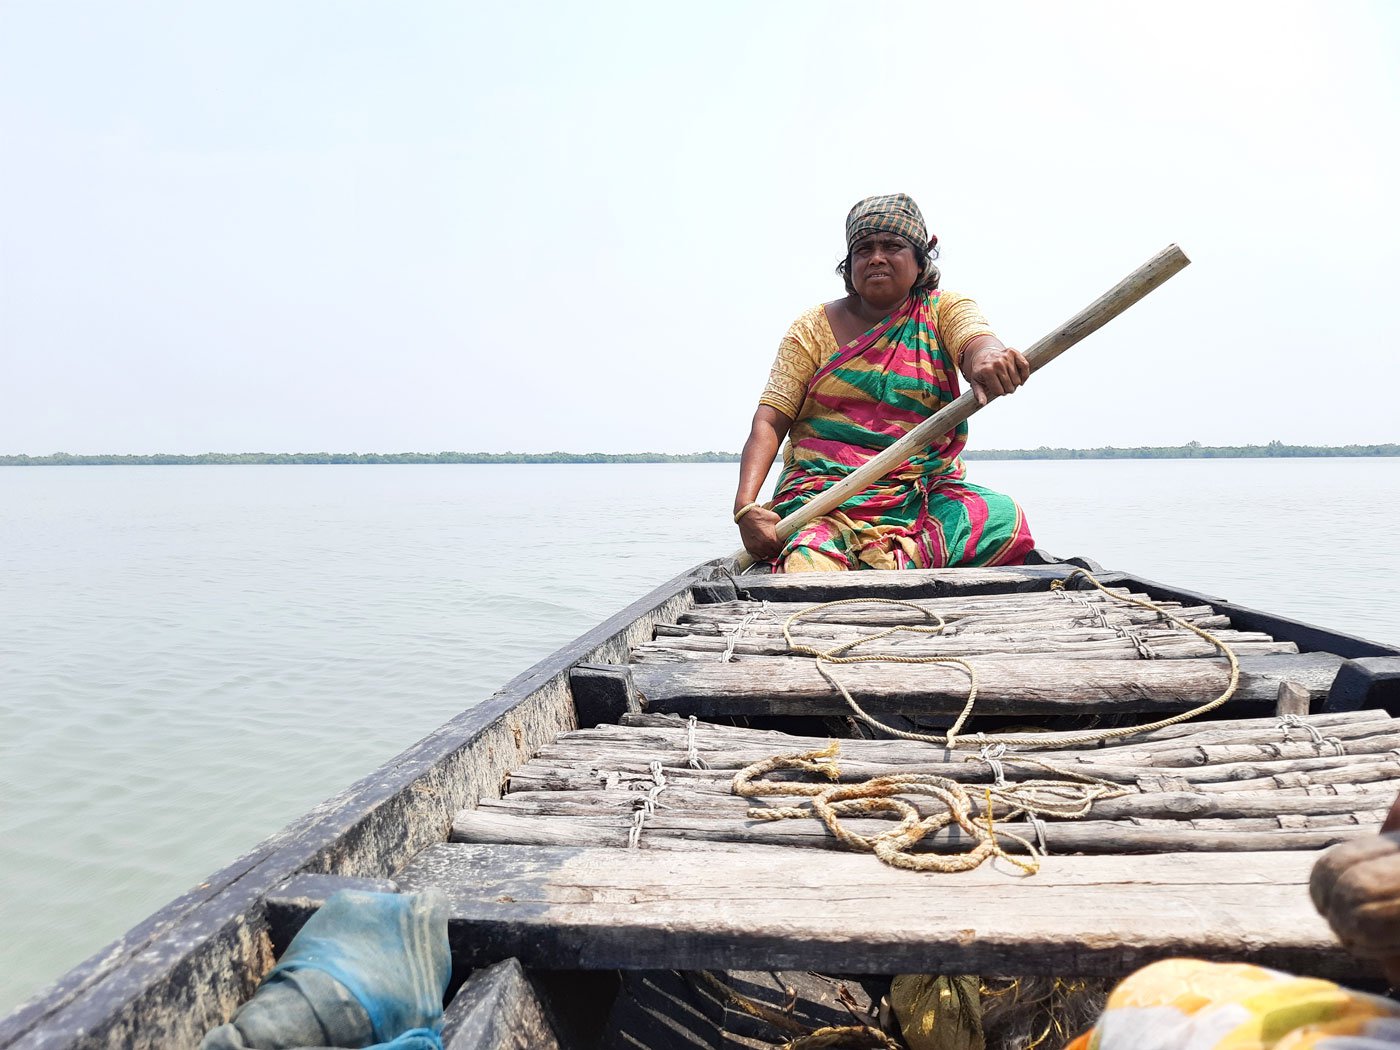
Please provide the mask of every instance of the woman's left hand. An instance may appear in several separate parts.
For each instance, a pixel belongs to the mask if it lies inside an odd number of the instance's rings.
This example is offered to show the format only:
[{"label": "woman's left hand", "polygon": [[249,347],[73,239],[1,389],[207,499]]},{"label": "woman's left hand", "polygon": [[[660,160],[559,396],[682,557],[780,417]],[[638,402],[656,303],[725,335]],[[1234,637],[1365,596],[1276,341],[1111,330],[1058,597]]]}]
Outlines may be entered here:
[{"label": "woman's left hand", "polygon": [[992,398],[1011,393],[1026,382],[1030,375],[1030,366],[1025,356],[1015,349],[986,344],[966,352],[964,358],[964,372],[979,405],[984,407]]}]

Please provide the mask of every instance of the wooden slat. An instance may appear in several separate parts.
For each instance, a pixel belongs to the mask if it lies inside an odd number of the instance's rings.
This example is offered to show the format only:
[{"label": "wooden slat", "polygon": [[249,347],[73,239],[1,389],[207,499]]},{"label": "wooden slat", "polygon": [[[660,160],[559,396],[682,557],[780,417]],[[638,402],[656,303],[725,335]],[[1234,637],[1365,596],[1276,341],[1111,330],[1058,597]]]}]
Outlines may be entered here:
[{"label": "wooden slat", "polygon": [[1052,581],[1062,580],[1078,567],[1057,563],[1039,566],[903,570],[899,572],[857,572],[805,573],[798,575],[747,574],[735,578],[735,585],[758,599],[779,599],[809,603],[829,601],[849,597],[879,596],[899,599],[969,594],[997,594],[1048,591]]},{"label": "wooden slat", "polygon": [[[1108,661],[978,657],[972,661],[979,674],[977,710],[984,714],[1051,714],[1166,711],[1186,709],[1217,697],[1228,681],[1224,661]],[[634,664],[631,673],[647,710],[687,715],[824,715],[849,713],[849,708],[810,658],[756,657],[742,662]],[[839,666],[834,672],[862,705],[872,711],[895,711],[910,715],[953,714],[962,709],[968,696],[969,675],[957,665],[872,663]],[[1241,684],[1234,702],[1275,703],[1280,681],[1292,681],[1316,693],[1326,692],[1342,660],[1327,653],[1241,657]]]},{"label": "wooden slat", "polygon": [[[1331,790],[1302,788],[1209,793],[1196,791],[1154,790],[1096,802],[1091,815],[1097,819],[1119,819],[1137,817],[1181,819],[1274,817],[1282,815],[1346,814],[1387,809],[1400,789],[1400,768],[1392,781],[1368,785],[1336,785]],[[515,792],[500,800],[483,800],[478,808],[523,814],[558,815],[600,815],[612,812],[631,814],[638,795],[636,791],[620,789]],[[792,804],[793,799],[767,795],[755,800],[735,795],[721,782],[692,786],[668,786],[661,801],[665,813],[741,820],[752,805],[773,806]],[[937,812],[941,808],[926,797],[909,797],[909,801],[926,814]]]},{"label": "wooden slat", "polygon": [[[1147,599],[1146,592],[1111,587],[1108,595],[1098,591],[1078,592],[1070,596],[1046,591],[1030,594],[1008,594],[958,595],[946,597],[890,598],[874,594],[856,593],[814,616],[811,622],[841,622],[844,613],[853,610],[872,610],[891,599],[943,614],[963,615],[977,611],[1042,608],[1068,608],[1084,603],[1121,605],[1114,596]],[[782,598],[775,600],[736,599],[729,601],[697,604],[688,613],[688,619],[715,620],[739,619],[751,613],[758,613],[764,620],[781,622],[794,612],[809,609],[820,603],[794,598]],[[1209,604],[1169,602],[1172,606]],[[902,616],[914,615],[906,609],[898,614]]]},{"label": "wooden slat", "polygon": [[[1220,649],[1208,642],[1181,631],[1167,638],[1140,641],[1150,655],[1145,657],[1137,643],[1125,636],[1102,640],[1061,642],[1044,635],[1022,641],[969,635],[954,638],[896,636],[856,647],[851,653],[865,656],[902,657],[1042,654],[1062,659],[1183,659],[1219,657]],[[781,637],[749,640],[733,640],[718,636],[665,637],[632,650],[633,661],[665,659],[717,660],[725,652],[739,659],[748,656],[783,656],[792,651]],[[1229,641],[1236,655],[1255,655],[1299,652],[1295,643],[1270,641]],[[824,641],[812,647],[826,649],[835,646],[836,642]]]},{"label": "wooden slat", "polygon": [[[1103,741],[1096,747],[1137,746],[1175,740],[1205,732],[1242,731],[1252,736],[1278,732],[1277,719],[1265,717],[1215,718],[1192,720],[1148,732]],[[672,714],[641,712],[625,714],[617,726],[600,726],[585,733],[573,732],[560,735],[559,742],[598,735],[613,739],[629,739],[639,729],[654,730],[666,735],[665,739],[683,740],[687,731],[687,719]],[[793,741],[798,749],[811,740],[815,746],[825,746],[827,739],[796,736],[779,731],[697,721],[696,728],[698,746],[705,747],[708,741],[739,742]],[[1300,717],[1300,723],[1310,725],[1329,735],[1338,732],[1342,727],[1383,725],[1389,727],[1394,717],[1382,709],[1337,712],[1313,713]],[[842,746],[865,746],[866,741],[848,740]],[[1392,730],[1369,728],[1361,735]],[[1294,737],[1302,737],[1306,730],[1293,730]],[[880,742],[881,748],[890,742]]]},{"label": "wooden slat", "polygon": [[[1191,821],[1186,819],[1046,822],[1044,836],[1050,852],[1099,854],[1287,850],[1318,850],[1361,834],[1376,834],[1384,816],[1384,809],[1350,814],[1325,814],[1284,819],[1247,819]],[[659,810],[646,821],[643,839],[648,848],[710,851],[717,848],[743,849],[756,844],[842,852],[846,849],[815,819],[764,821],[733,817],[692,816]],[[451,841],[459,842],[591,847],[626,847],[631,815],[542,815],[492,808],[459,812],[452,825]],[[937,853],[964,853],[971,847],[966,835],[954,826],[925,837],[919,850]],[[891,829],[890,821],[853,818],[842,822],[849,831],[872,837]],[[1037,833],[1029,824],[1014,822],[997,826],[1003,833],[1034,841]],[[1022,847],[1008,836],[1002,843],[1009,852],[1020,852]]]},{"label": "wooden slat", "polygon": [[[1195,731],[1151,740],[1130,736],[1072,749],[1007,749],[1006,762],[1015,763],[1019,758],[1058,765],[1121,763],[1144,767],[1180,767],[1244,761],[1302,758],[1334,754],[1339,744],[1345,755],[1380,754],[1400,746],[1400,722],[1382,714],[1378,719],[1321,725],[1324,741],[1316,744],[1306,732],[1295,728],[1283,730],[1271,719],[1256,720],[1247,728],[1214,728],[1216,723],[1197,721],[1170,728]],[[688,755],[688,739],[685,729],[645,729],[603,726],[593,730],[568,733],[538,751],[534,759],[546,762],[574,762],[602,768],[613,762],[630,764],[655,758],[667,765],[683,764]],[[736,770],[776,754],[800,753],[824,748],[831,742],[823,738],[777,735],[702,724],[694,735],[696,752],[711,768]],[[885,764],[897,768],[935,764],[966,768],[980,762],[974,739],[955,750],[915,741],[846,739],[838,741],[842,760]]]},{"label": "wooden slat", "polygon": [[[1245,762],[1151,770],[1122,764],[1076,764],[1076,773],[1130,785],[1149,777],[1163,777],[1200,791],[1266,790],[1268,782],[1291,786],[1299,784],[1368,783],[1393,780],[1400,771],[1400,757],[1390,752],[1380,756],[1324,756],[1268,762]],[[568,790],[596,788],[614,779],[624,786],[649,783],[652,778],[645,762],[621,763],[602,769],[532,762],[510,775],[511,790]],[[993,779],[989,769],[961,763],[918,767],[918,771],[947,776],[958,776],[971,783],[989,783]],[[854,782],[890,772],[888,764],[856,761],[842,763],[840,782]],[[668,766],[665,774],[670,780],[729,782],[733,771],[698,771]],[[1042,778],[1046,772],[1016,762],[1005,766],[1008,781]]]},{"label": "wooden slat", "polygon": [[560,1050],[559,1038],[539,997],[518,960],[510,958],[477,971],[467,980],[445,1012],[441,1034],[445,1050]]},{"label": "wooden slat", "polygon": [[1305,852],[1047,858],[1037,876],[1023,877],[992,864],[954,875],[899,871],[864,855],[832,852],[818,866],[795,858],[790,850],[753,846],[738,852],[442,844],[426,850],[395,877],[407,889],[441,888],[450,900],[450,933],[459,964],[477,965],[514,954],[527,966],[555,969],[807,969],[860,973],[920,972],[1121,975],[1157,958],[1180,954],[1244,961],[1341,979],[1355,968],[1310,904],[1306,882],[1315,856]]},{"label": "wooden slat", "polygon": [[[1096,604],[1090,608],[1055,602],[1036,608],[1017,607],[973,613],[950,613],[944,616],[943,637],[974,633],[995,633],[1014,627],[1021,629],[1035,628],[1152,625],[1168,623],[1155,613],[1134,608]],[[814,631],[828,625],[861,626],[871,631],[900,624],[938,626],[936,619],[922,620],[912,611],[901,607],[864,605],[833,611],[821,621],[800,620],[792,625],[793,634],[801,636],[810,622]],[[715,615],[703,606],[679,618],[678,622],[685,625],[711,623],[724,630],[737,630],[747,615],[754,616],[744,628],[767,624],[781,627],[787,620],[787,613],[774,614],[758,612]],[[1178,618],[1206,628],[1229,627],[1229,620],[1212,612],[1209,607],[1186,607],[1171,610]],[[788,611],[794,612],[807,607],[797,606]]]},{"label": "wooden slat", "polygon": [[[1228,743],[1281,743],[1311,741],[1307,729],[1282,727],[1273,717],[1189,721],[1142,734],[1118,736],[1087,745],[1077,745],[1063,756],[1065,760],[1110,761],[1109,752],[1157,753],[1194,746]],[[554,758],[577,750],[590,755],[615,748],[653,748],[664,761],[686,752],[688,739],[686,721],[671,714],[631,714],[626,725],[604,725],[585,731],[569,732],[535,754]],[[757,759],[738,760],[742,756],[824,749],[830,739],[697,721],[694,743],[699,754],[716,760],[731,770]],[[973,742],[954,753],[934,745],[909,741],[869,741],[857,738],[840,741],[842,755],[903,763],[963,759],[974,754]],[[1332,736],[1342,742],[1400,733],[1400,723],[1384,711],[1352,711],[1345,713],[1312,715],[1304,721],[1325,737]],[[1034,757],[1047,763],[1057,759],[1055,748],[1036,748]],[[1069,734],[1042,734],[1050,744]],[[1008,748],[1012,756],[1024,749]]]}]

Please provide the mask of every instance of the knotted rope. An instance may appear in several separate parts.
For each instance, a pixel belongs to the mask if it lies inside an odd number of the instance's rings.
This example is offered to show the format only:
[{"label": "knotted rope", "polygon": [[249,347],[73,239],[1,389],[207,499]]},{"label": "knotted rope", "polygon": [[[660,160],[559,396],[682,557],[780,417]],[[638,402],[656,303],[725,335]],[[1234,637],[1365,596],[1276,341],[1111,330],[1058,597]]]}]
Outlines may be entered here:
[{"label": "knotted rope", "polygon": [[[799,610],[785,620],[782,633],[791,652],[815,657],[817,670],[833,685],[859,720],[893,737],[955,748],[962,728],[974,710],[978,684],[976,669],[966,658],[947,656],[852,655],[853,649],[900,632],[935,635],[943,632],[947,623],[933,611],[911,602],[878,598],[856,598],[830,602]],[[963,708],[946,734],[910,732],[886,725],[865,711],[827,666],[866,662],[887,662],[911,664],[953,664],[961,666],[970,678],[969,693]],[[1238,691],[1240,676],[1239,660],[1230,646],[1209,632],[1169,612],[1154,603],[1112,592],[1085,570],[1076,568],[1065,579],[1052,581],[1051,590],[1063,594],[1066,582],[1081,576],[1111,599],[1151,611],[1165,620],[1204,639],[1221,652],[1229,664],[1229,678],[1225,690],[1214,699],[1189,710],[1147,724],[1078,732],[1032,733],[977,733],[972,738],[979,746],[991,743],[1013,744],[1031,747],[1061,747],[1095,744],[1164,728],[1194,719],[1223,705]],[[902,605],[938,621],[937,625],[901,624],[823,650],[792,640],[793,625],[828,608],[860,604]]]}]

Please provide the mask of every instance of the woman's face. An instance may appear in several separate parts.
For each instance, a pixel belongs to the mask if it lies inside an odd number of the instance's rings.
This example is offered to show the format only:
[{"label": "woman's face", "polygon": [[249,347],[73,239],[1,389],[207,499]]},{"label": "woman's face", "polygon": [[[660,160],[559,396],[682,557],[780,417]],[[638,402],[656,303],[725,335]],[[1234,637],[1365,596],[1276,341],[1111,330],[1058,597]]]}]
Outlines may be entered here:
[{"label": "woman's face", "polygon": [[912,246],[907,240],[893,233],[876,233],[857,241],[851,252],[851,281],[858,295],[870,305],[880,308],[892,307],[906,299],[920,275],[920,269]]}]

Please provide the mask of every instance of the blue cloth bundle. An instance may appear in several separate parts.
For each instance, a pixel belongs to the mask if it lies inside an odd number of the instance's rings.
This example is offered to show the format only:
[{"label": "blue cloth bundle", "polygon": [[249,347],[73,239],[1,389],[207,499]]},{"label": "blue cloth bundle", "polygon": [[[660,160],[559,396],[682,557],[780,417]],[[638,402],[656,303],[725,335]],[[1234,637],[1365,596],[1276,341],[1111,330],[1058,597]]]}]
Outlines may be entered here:
[{"label": "blue cloth bundle", "polygon": [[450,973],[446,900],[436,892],[398,895],[342,890],[334,895],[309,919],[251,999],[240,1007],[230,1022],[207,1033],[200,1050],[291,1050],[295,1048],[374,1048],[378,1050],[443,1050],[437,1031],[442,1018],[442,1000]]}]

